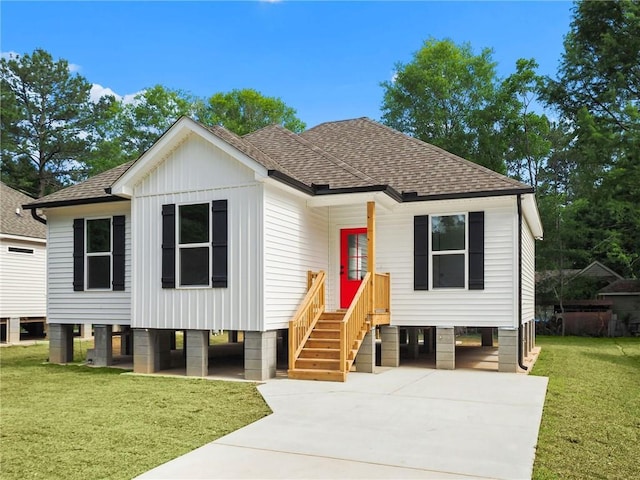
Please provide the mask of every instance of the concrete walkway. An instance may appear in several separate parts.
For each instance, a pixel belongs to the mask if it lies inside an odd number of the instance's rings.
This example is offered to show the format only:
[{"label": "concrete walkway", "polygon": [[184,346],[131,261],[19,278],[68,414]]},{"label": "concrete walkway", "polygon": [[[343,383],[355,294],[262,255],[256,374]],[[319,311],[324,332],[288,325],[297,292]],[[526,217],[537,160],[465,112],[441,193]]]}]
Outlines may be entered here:
[{"label": "concrete walkway", "polygon": [[137,477],[142,479],[267,478],[394,478],[419,478],[438,479],[469,478],[530,479],[547,383],[547,378],[515,374],[462,370],[448,371],[406,367],[378,370],[377,374],[351,373],[346,383],[319,382],[275,379],[258,387],[274,414]]}]

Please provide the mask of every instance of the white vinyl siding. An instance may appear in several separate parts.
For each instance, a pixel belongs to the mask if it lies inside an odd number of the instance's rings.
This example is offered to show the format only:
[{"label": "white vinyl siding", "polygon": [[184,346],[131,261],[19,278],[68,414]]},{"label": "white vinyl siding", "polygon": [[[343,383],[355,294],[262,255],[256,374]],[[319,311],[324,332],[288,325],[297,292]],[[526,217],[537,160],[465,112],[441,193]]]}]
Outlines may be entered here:
[{"label": "white vinyl siding", "polygon": [[[130,325],[131,318],[131,218],[128,201],[81,206],[46,209],[48,229],[48,253],[47,257],[48,273],[48,297],[47,306],[49,323],[80,323]],[[125,215],[125,291],[90,290],[80,291],[73,291],[73,219],[78,218],[112,217],[118,215]]]},{"label": "white vinyl siding", "polygon": [[[45,317],[46,313],[46,245],[42,242],[33,242],[24,236],[24,240],[6,239],[0,239],[0,318],[31,317]],[[25,249],[33,251],[33,253],[26,253],[10,252],[9,247],[19,249]]]},{"label": "white vinyl siding", "polygon": [[[515,233],[515,197],[496,197],[475,199],[408,203],[395,206],[391,211],[377,205],[376,212],[376,271],[391,273],[391,325],[409,326],[515,326],[515,298],[517,294],[514,269],[515,265],[514,237]],[[485,211],[485,286],[483,290],[435,289],[420,291],[414,291],[413,252],[413,228],[415,215],[447,215],[472,211]],[[339,296],[339,229],[366,226],[366,205],[351,207],[332,207],[330,211],[330,259],[329,278],[330,308],[337,308]]]},{"label": "white vinyl siding", "polygon": [[534,320],[535,312],[535,241],[527,223],[523,218],[522,235],[522,324]]},{"label": "white vinyl siding", "polygon": [[264,220],[265,325],[265,329],[287,328],[289,322],[299,306],[307,291],[307,271],[328,270],[328,223],[327,208],[307,208],[305,200],[270,185],[265,185]]},{"label": "white vinyl siding", "polygon": [[[214,146],[196,136],[192,136],[177,148],[134,188],[132,207],[134,223],[134,270],[136,274],[133,287],[134,296],[132,327],[139,328],[263,330],[262,237],[262,185],[255,181],[254,172]],[[228,288],[203,287],[163,289],[161,283],[162,205],[208,203],[217,200],[228,200]]]}]

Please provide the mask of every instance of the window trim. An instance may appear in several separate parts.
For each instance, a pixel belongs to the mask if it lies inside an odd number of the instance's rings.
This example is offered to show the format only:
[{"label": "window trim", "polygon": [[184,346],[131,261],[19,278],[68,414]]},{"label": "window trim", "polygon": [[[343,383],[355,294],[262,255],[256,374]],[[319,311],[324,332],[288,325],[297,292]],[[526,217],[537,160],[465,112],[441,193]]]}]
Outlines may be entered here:
[{"label": "window trim", "polygon": [[[176,211],[175,218],[175,255],[174,260],[176,268],[175,269],[176,289],[183,289],[187,290],[212,288],[211,260],[212,256],[212,246],[211,242],[212,228],[212,210],[211,206],[212,202],[210,201],[193,201],[178,203],[175,204]],[[207,206],[209,225],[207,231],[208,238],[207,242],[183,244],[180,243],[180,206],[203,205]],[[182,249],[195,248],[203,248],[208,247],[208,255],[207,264],[208,272],[207,276],[208,284],[188,285],[181,285],[181,266],[180,253]]]},{"label": "window trim", "polygon": [[[114,232],[113,223],[113,216],[101,217],[84,217],[84,249],[83,253],[84,261],[84,291],[113,291],[113,250],[114,240],[113,236]],[[110,235],[109,233],[110,244],[108,252],[88,252],[88,248],[89,244],[88,239],[89,230],[87,222],[95,220],[109,220]],[[89,286],[89,276],[88,257],[104,257],[109,256],[110,265],[109,270],[109,287],[105,288],[97,288]]]},{"label": "window trim", "polygon": [[[428,255],[429,259],[428,272],[428,280],[429,290],[446,291],[464,291],[469,290],[469,212],[454,212],[445,214],[429,214],[428,243]],[[457,216],[460,215],[464,217],[465,233],[465,248],[462,250],[452,250],[434,251],[433,246],[433,219],[439,217]],[[443,287],[435,286],[433,281],[434,257],[448,255],[459,255],[464,254],[464,285],[460,287]]]}]

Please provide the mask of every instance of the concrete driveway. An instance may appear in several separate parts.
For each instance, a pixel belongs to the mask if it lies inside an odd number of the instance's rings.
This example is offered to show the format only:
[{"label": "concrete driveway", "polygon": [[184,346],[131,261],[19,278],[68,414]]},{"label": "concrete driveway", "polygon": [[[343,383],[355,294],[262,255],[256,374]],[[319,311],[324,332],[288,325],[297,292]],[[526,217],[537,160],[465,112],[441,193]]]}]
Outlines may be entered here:
[{"label": "concrete driveway", "polygon": [[441,479],[464,478],[524,479],[531,477],[532,468],[548,378],[523,375],[465,370],[444,371],[420,368],[379,369],[377,374],[351,373],[346,383],[321,382],[275,379],[258,387],[274,414],[137,477],[142,479],[201,478],[367,478],[424,478]]}]

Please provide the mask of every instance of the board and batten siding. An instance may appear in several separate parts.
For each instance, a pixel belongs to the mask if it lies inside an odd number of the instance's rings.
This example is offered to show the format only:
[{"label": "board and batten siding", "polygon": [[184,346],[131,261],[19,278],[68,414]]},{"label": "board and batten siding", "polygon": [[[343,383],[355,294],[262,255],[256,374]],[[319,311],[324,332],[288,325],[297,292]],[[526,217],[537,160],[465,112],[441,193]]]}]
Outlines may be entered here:
[{"label": "board and batten siding", "polygon": [[[401,326],[515,326],[515,298],[516,292],[514,239],[516,224],[515,201],[512,196],[491,198],[422,202],[399,204],[390,210],[378,205],[376,209],[376,271],[391,273],[391,324]],[[422,291],[414,291],[413,252],[413,228],[415,215],[441,215],[470,212],[468,211],[485,211],[485,290],[437,289]],[[330,308],[337,308],[339,300],[339,233],[342,228],[366,227],[366,205],[361,206],[335,207],[330,208],[330,235],[329,300]]]},{"label": "board and batten siding", "polygon": [[535,239],[527,223],[523,218],[522,227],[522,316],[521,321],[524,323],[534,320],[535,316]]},{"label": "board and batten siding", "polygon": [[[71,207],[61,207],[46,210],[48,233],[47,275],[48,279],[47,315],[48,323],[129,325],[131,320],[131,224],[130,205],[128,201]],[[111,217],[125,214],[125,291],[102,291],[96,290],[74,291],[73,286],[73,219],[78,218],[98,218]]]},{"label": "board and batten siding", "polygon": [[[10,239],[6,238],[0,239],[0,318],[31,317],[46,317],[46,246],[44,241],[30,241],[26,236],[22,239]],[[10,251],[9,248],[25,249],[34,253],[14,252]]]},{"label": "board and batten siding", "polygon": [[[133,286],[134,295],[132,327],[137,328],[195,329],[207,330],[216,329],[262,331],[264,327],[263,317],[262,228],[263,201],[262,184],[256,182],[253,171],[205,140],[192,134],[174,150],[148,175],[135,185],[132,199],[134,268],[136,274]],[[163,289],[161,282],[162,230],[162,204],[210,203],[215,200],[228,200],[228,288],[198,287]]]},{"label": "board and batten siding", "polygon": [[328,211],[327,207],[307,208],[305,199],[282,190],[266,183],[264,191],[264,272],[265,298],[264,303],[265,329],[286,328],[307,292],[307,271],[328,270]]}]

